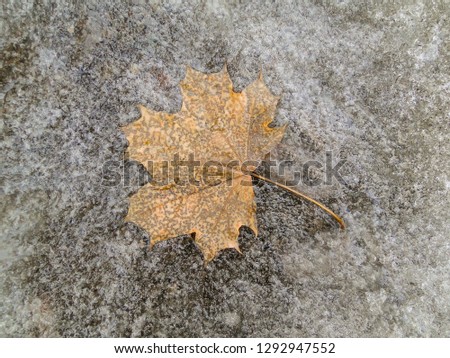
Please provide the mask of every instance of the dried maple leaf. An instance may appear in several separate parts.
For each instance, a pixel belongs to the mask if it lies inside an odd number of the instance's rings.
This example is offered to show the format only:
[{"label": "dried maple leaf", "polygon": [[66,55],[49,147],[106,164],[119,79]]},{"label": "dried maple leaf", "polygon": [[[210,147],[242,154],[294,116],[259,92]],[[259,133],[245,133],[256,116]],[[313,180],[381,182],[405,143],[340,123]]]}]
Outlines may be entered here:
[{"label": "dried maple leaf", "polygon": [[[207,262],[214,258],[220,250],[228,248],[239,249],[237,240],[241,226],[249,226],[257,235],[254,194],[250,175],[239,166],[230,166],[230,163],[244,163],[259,160],[277,144],[284,135],[285,127],[268,127],[274,116],[278,98],[270,93],[261,76],[240,93],[234,92],[226,67],[221,72],[207,75],[187,67],[186,78],[180,83],[183,99],[182,109],[174,114],[152,111],[140,105],[142,116],[136,121],[122,128],[129,142],[128,154],[130,158],[142,163],[153,174],[153,182],[146,185],[131,197],[129,211],[125,220],[136,223],[152,235],[152,244],[184,234],[194,234],[195,241],[201,250]],[[192,174],[195,180],[181,186],[177,174],[165,172],[165,165],[177,158],[178,164],[192,160],[192,155],[197,163]],[[205,168],[210,168],[213,162],[219,167],[226,168],[225,173],[214,182],[205,180]],[[153,185],[168,178],[167,185]],[[254,170],[257,164],[250,164],[247,169]]]}]

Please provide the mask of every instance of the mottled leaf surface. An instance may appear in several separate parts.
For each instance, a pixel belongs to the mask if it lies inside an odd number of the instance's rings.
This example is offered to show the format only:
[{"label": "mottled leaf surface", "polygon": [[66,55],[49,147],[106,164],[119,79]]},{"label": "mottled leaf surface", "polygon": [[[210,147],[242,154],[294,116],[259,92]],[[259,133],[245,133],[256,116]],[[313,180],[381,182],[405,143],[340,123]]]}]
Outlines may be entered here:
[{"label": "mottled leaf surface", "polygon": [[[128,154],[131,159],[141,162],[152,175],[152,180],[131,197],[126,221],[134,222],[146,230],[151,236],[151,245],[184,234],[192,234],[206,261],[213,259],[220,250],[228,248],[239,249],[237,240],[241,226],[248,226],[257,234],[254,194],[250,176],[240,165],[250,162],[248,170],[253,170],[260,159],[277,144],[284,135],[285,127],[268,127],[274,116],[278,98],[270,93],[261,76],[240,93],[234,92],[231,80],[225,67],[220,73],[206,74],[187,68],[186,77],[180,84],[183,100],[181,110],[174,114],[152,111],[140,105],[141,118],[122,128],[129,143]],[[175,157],[181,162],[194,159],[197,163],[192,173],[193,181],[181,181],[181,176],[188,177],[187,168],[180,169],[180,174],[175,174],[171,169]],[[223,175],[205,176],[205,171],[218,174],[218,167],[223,168]]]}]

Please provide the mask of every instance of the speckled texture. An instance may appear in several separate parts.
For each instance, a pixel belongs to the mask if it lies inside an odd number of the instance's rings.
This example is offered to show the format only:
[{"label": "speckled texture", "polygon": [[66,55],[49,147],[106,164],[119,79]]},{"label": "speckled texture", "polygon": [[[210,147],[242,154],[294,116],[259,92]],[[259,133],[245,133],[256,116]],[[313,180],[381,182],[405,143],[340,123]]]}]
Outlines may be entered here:
[{"label": "speckled texture", "polygon": [[[0,335],[5,336],[272,336],[450,336],[449,197],[449,30],[448,7],[439,1],[360,5],[356,2],[222,2],[190,4],[137,1],[102,4],[95,2],[5,1],[2,5],[1,32],[2,64],[2,175]],[[343,215],[349,228],[342,233],[323,212],[267,184],[255,183],[259,237],[244,229],[239,240],[243,256],[229,249],[204,268],[201,253],[187,236],[162,243],[149,253],[143,248],[149,239],[138,226],[123,223],[130,196],[148,179],[141,165],[128,160],[122,165],[133,180],[126,186],[105,186],[101,165],[110,160],[121,160],[127,143],[119,127],[140,117],[136,104],[173,113],[182,106],[179,85],[187,64],[205,73],[218,72],[226,61],[236,91],[241,91],[256,78],[261,65],[265,69],[267,85],[280,99],[275,124],[289,123],[286,134],[274,157],[294,161],[288,172],[298,171],[307,160],[324,160],[327,151],[347,160],[341,171],[347,184],[298,187]]]},{"label": "speckled texture", "polygon": [[180,111],[174,114],[151,111],[140,105],[141,118],[121,128],[125,134],[128,142],[127,154],[129,159],[135,160],[143,165],[153,179],[131,197],[125,221],[133,223],[144,229],[151,237],[151,248],[158,242],[184,235],[192,235],[206,262],[211,261],[222,249],[235,249],[239,252],[238,239],[242,226],[247,226],[257,235],[255,196],[251,176],[246,172],[249,162],[254,163],[253,170],[261,164],[261,160],[280,142],[287,126],[274,127],[268,126],[274,119],[278,98],[272,95],[264,83],[262,75],[242,92],[236,94],[225,66],[219,73],[205,74],[187,67],[186,76],[180,84],[183,99]]}]

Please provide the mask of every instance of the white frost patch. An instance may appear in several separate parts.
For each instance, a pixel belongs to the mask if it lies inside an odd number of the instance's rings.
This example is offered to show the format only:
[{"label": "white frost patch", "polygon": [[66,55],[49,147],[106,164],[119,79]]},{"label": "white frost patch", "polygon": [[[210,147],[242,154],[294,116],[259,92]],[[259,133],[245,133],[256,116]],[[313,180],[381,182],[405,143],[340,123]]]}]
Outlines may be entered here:
[{"label": "white frost patch", "polygon": [[439,31],[440,33],[438,26],[436,25],[433,30],[434,34],[433,33],[432,41],[425,47],[425,51],[424,51],[417,56],[418,60],[427,61],[432,61],[436,60],[439,54],[439,47],[442,42],[442,41],[439,36]]},{"label": "white frost patch", "polygon": [[426,63],[435,61],[439,56],[439,50],[443,40],[439,37],[441,32],[438,25],[435,25],[433,29],[433,35],[431,41],[427,44],[422,47],[419,43],[417,48],[409,52],[413,52],[412,55],[416,58],[417,62],[415,66],[416,68],[420,68]]},{"label": "white frost patch", "polygon": [[383,305],[387,298],[387,297],[386,293],[384,289],[379,290],[381,291],[375,292],[366,292],[366,298],[369,304],[370,308],[371,311],[377,314],[382,314],[383,312]]},{"label": "white frost patch", "polygon": [[235,327],[239,325],[240,321],[240,316],[235,312],[228,312],[223,314],[223,322],[229,327]]},{"label": "white frost patch", "polygon": [[50,68],[50,67],[56,59],[57,55],[55,51],[45,48],[41,48],[39,51],[39,59],[40,65],[46,69]]}]

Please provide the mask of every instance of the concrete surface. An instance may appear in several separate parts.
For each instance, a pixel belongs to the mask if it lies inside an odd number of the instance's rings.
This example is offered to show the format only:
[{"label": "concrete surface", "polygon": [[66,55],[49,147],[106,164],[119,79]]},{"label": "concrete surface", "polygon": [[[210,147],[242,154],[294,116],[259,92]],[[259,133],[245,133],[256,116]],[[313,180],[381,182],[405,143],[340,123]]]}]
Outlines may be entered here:
[{"label": "concrete surface", "polygon": [[[75,337],[120,336],[146,337],[204,336],[431,337],[450,336],[449,193],[449,7],[440,1],[370,2],[364,6],[355,1],[241,2],[176,2],[22,1],[6,0],[2,5],[1,25],[2,135],[1,265],[0,334],[4,336]],[[236,90],[241,90],[255,79],[261,65],[270,90],[282,96],[275,123],[289,123],[289,129],[273,157],[295,161],[287,172],[299,171],[307,160],[324,161],[326,151],[332,151],[334,160],[347,159],[341,171],[346,183],[297,187],[343,215],[349,227],[343,233],[322,211],[267,184],[255,183],[258,208],[259,238],[244,228],[240,239],[243,255],[227,250],[205,268],[199,251],[188,237],[171,240],[147,252],[144,244],[150,239],[138,226],[123,223],[129,197],[146,179],[137,163],[124,161],[132,185],[105,186],[101,167],[110,160],[121,161],[127,142],[118,127],[139,117],[137,104],[174,113],[182,106],[179,85],[187,64],[204,72],[219,72],[226,60]],[[318,179],[325,173],[317,169],[314,174]]]}]

